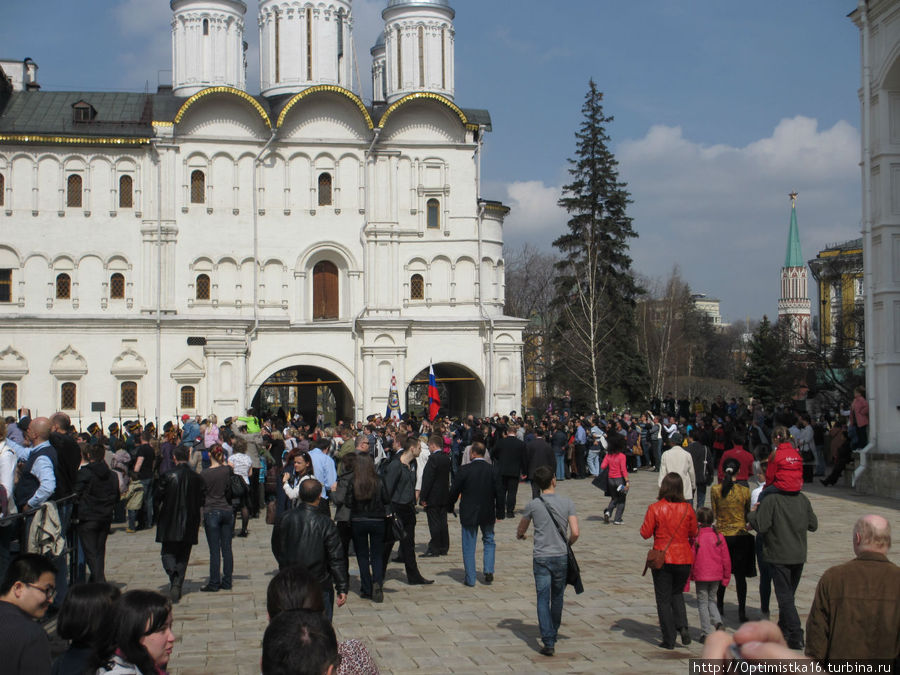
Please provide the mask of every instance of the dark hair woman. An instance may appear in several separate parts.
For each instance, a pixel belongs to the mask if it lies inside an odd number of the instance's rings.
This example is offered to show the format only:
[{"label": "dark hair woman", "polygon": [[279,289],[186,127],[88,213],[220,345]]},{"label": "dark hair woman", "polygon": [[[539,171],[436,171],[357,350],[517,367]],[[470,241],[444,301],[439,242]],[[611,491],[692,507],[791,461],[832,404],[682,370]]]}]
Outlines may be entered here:
[{"label": "dark hair woman", "polygon": [[684,498],[682,477],[673,471],[663,478],[657,500],[648,507],[640,532],[644,539],[654,538],[653,548],[665,552],[665,561],[662,569],[652,570],[653,581],[659,622],[662,633],[662,648],[674,649],[676,632],[680,635],[683,644],[690,644],[691,640],[688,627],[683,591],[690,574],[693,557],[691,540],[697,536],[698,528],[696,516],[692,507]]},{"label": "dark hair woman", "polygon": [[353,541],[360,573],[361,597],[371,597],[374,602],[379,603],[383,601],[383,589],[384,570],[382,556],[384,547],[385,527],[385,520],[390,499],[386,486],[376,473],[373,459],[368,454],[360,454],[356,457],[352,482],[347,495],[350,509],[350,521]]},{"label": "dark hair woman", "polygon": [[[724,536],[729,551],[738,599],[738,608],[739,618],[742,623],[747,621],[746,610],[747,578],[756,577],[755,552],[755,539],[747,530],[747,519],[751,504],[751,493],[748,487],[736,482],[735,477],[741,469],[740,460],[733,458],[728,458],[723,461],[724,481],[711,488],[711,505],[716,521],[718,532]],[[723,618],[725,587],[720,585],[717,596],[718,611]]]},{"label": "dark hair woman", "polygon": [[[203,524],[210,553],[209,576],[207,584],[200,589],[205,592],[216,592],[221,588],[226,590],[231,589],[233,569],[232,538],[235,523],[234,512],[231,505],[231,481],[232,469],[226,463],[224,452],[221,446],[216,444],[209,451],[211,468],[204,469],[200,474],[206,486],[206,492],[203,510]],[[220,557],[222,565],[220,570]]]},{"label": "dark hair woman", "polygon": [[292,466],[286,468],[291,470],[285,472],[282,476],[282,489],[286,497],[286,508],[290,508],[294,506],[299,497],[299,486],[301,481],[308,477],[314,477],[313,463],[310,455],[308,451],[299,451],[294,455]]},{"label": "dark hair woman", "polygon": [[601,464],[601,471],[608,468],[608,487],[607,494],[611,494],[611,501],[603,513],[604,522],[608,523],[615,510],[614,524],[623,525],[622,519],[627,494],[630,484],[627,468],[627,459],[624,453],[627,442],[625,437],[615,432],[609,437],[607,453]]},{"label": "dark hair woman", "polygon": [[120,591],[113,585],[103,582],[94,582],[74,585],[70,588],[61,607],[57,622],[57,635],[70,643],[69,649],[55,660],[51,671],[52,675],[81,675],[87,670],[93,651],[93,645],[99,637],[102,624],[113,603],[120,595]]},{"label": "dark hair woman", "polygon": [[125,593],[114,602],[101,629],[96,654],[97,675],[123,675],[137,673],[141,675],[155,675],[166,669],[176,639],[172,631],[172,607],[169,599],[157,592],[145,590],[133,590]]}]

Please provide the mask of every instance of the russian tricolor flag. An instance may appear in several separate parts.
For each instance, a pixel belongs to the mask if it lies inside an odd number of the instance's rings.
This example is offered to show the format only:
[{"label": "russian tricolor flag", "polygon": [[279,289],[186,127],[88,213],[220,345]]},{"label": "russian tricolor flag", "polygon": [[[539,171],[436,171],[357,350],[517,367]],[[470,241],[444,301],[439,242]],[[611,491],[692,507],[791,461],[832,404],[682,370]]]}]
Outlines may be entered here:
[{"label": "russian tricolor flag", "polygon": [[429,421],[433,421],[437,415],[440,407],[440,395],[436,383],[436,379],[432,363],[429,368],[429,374],[428,395],[429,399],[428,418]]}]

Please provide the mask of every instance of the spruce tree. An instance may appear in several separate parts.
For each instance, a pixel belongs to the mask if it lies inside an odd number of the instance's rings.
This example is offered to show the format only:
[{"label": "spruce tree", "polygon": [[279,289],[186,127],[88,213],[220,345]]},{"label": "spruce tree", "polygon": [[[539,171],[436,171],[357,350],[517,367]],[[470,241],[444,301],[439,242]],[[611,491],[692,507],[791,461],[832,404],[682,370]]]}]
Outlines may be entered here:
[{"label": "spruce tree", "polygon": [[601,410],[601,402],[611,398],[636,402],[645,392],[646,370],[642,364],[636,341],[635,303],[640,291],[632,272],[628,240],[637,236],[626,212],[630,197],[625,184],[619,180],[617,162],[609,147],[610,140],[605,127],[613,118],[604,114],[602,94],[592,79],[582,109],[584,119],[576,133],[576,157],[569,160],[571,182],[565,186],[559,203],[569,214],[568,231],[552,243],[563,255],[557,266],[557,298],[562,314],[555,336],[555,376],[580,398],[593,404],[595,410]]},{"label": "spruce tree", "polygon": [[750,395],[759,400],[767,407],[788,401],[795,392],[798,379],[798,369],[792,354],[788,330],[786,324],[778,323],[773,326],[765,315],[749,341],[747,360],[741,383],[745,385]]}]

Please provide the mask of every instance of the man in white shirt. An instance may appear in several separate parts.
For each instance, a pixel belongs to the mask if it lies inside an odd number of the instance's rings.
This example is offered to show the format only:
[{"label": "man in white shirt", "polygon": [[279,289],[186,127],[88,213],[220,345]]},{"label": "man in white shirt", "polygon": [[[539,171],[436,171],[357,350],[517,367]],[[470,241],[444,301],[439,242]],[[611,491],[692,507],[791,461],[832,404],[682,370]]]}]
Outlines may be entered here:
[{"label": "man in white shirt", "polygon": [[663,478],[669,473],[676,473],[681,476],[684,487],[684,499],[689,502],[693,499],[696,482],[693,461],[691,455],[681,447],[681,436],[677,431],[670,436],[671,447],[664,451],[661,458],[658,485],[662,483]]}]

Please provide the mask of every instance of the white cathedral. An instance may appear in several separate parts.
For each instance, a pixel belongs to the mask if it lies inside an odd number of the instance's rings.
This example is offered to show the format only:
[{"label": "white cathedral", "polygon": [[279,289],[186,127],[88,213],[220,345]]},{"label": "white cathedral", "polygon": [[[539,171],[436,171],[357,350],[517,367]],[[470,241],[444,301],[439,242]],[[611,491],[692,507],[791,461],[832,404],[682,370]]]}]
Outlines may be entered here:
[{"label": "white cathedral", "polygon": [[172,83],[151,94],[41,91],[34,61],[0,61],[0,404],[5,416],[26,405],[36,415],[64,409],[81,427],[100,418],[166,420],[185,413],[229,415],[255,410],[296,409],[308,418],[357,419],[385,409],[392,372],[396,373],[403,409],[419,407],[429,364],[433,362],[448,414],[520,410],[523,321],[504,316],[503,224],[508,208],[481,196],[480,158],[484,136],[492,127],[487,111],[460,107],[454,100],[454,11],[445,0],[388,0],[383,33],[371,51],[374,100],[367,104],[355,92],[352,0],[301,1],[259,0],[261,93],[246,92],[243,0],[172,0]]}]

